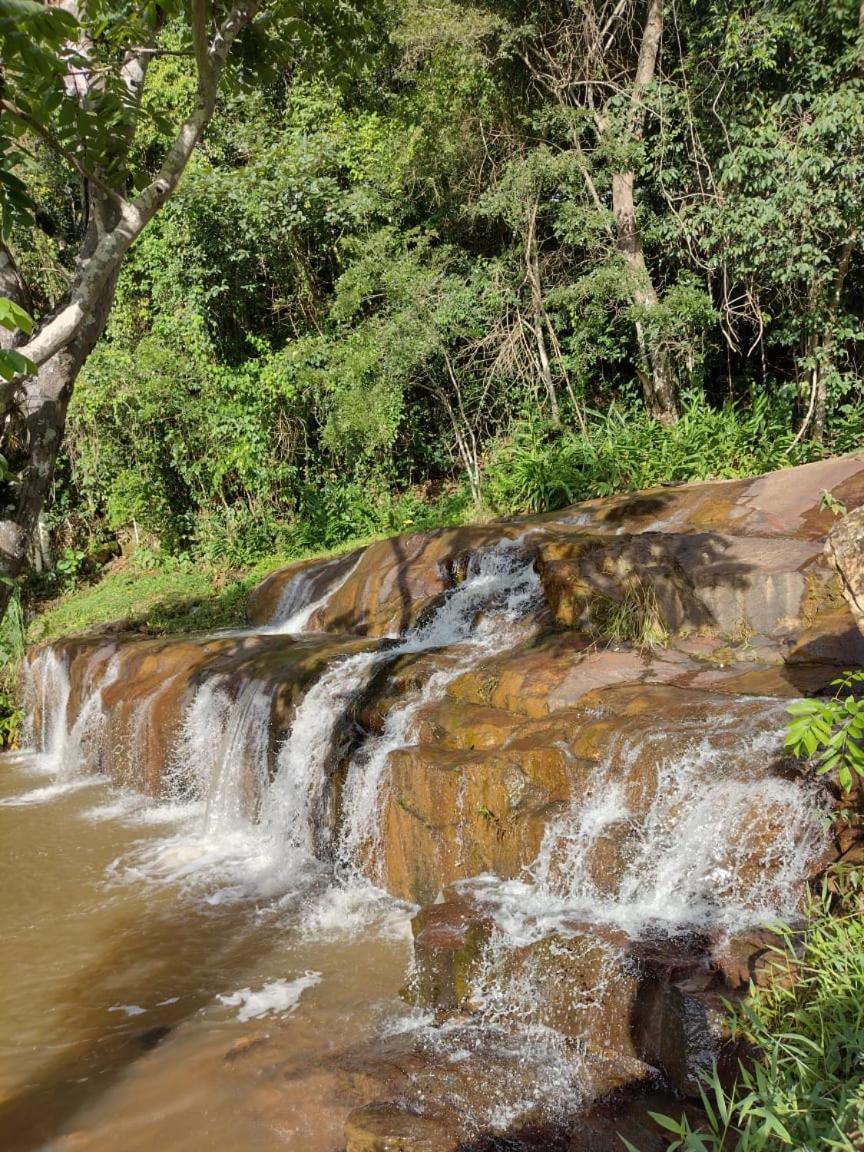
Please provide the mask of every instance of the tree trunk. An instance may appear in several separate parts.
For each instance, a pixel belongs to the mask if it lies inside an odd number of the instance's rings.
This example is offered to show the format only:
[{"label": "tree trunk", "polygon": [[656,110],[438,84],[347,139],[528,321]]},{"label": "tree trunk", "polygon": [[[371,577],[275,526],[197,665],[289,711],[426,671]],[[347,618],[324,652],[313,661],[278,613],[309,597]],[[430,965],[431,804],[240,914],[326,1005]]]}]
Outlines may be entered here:
[{"label": "tree trunk", "polygon": [[24,384],[21,408],[26,437],[27,463],[10,501],[0,512],[0,617],[5,613],[14,589],[14,581],[25,565],[31,538],[52,483],[57,456],[64,434],[67,408],[78,373],[104,330],[114,295],[115,275],[104,287],[89,319],[79,330],[74,340],[49,360]]},{"label": "tree trunk", "polygon": [[[659,298],[646,263],[637,221],[634,192],[635,172],[629,170],[613,174],[612,187],[613,212],[616,224],[617,244],[632,275],[632,294],[634,303],[646,316],[659,307]],[[651,415],[665,424],[673,424],[678,420],[677,383],[671,358],[661,340],[649,337],[641,320],[636,321],[636,334],[641,362],[639,375],[642,382],[646,406]],[[627,134],[632,143],[639,143],[643,134],[643,98],[645,90],[654,80],[663,26],[662,0],[650,0],[631,95],[630,119]]]}]

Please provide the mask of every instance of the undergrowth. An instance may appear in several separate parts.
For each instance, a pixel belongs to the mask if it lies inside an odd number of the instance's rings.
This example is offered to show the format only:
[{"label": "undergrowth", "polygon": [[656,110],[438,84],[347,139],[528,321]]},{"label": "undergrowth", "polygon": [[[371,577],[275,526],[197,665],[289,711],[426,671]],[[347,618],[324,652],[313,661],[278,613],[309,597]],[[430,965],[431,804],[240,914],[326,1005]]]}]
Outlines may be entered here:
[{"label": "undergrowth", "polygon": [[670,1136],[669,1152],[828,1152],[859,1152],[864,1145],[864,918],[861,913],[861,876],[846,876],[840,898],[823,891],[812,905],[803,934],[783,930],[784,942],[777,952],[777,976],[768,987],[757,989],[733,1018],[733,1034],[759,1049],[759,1058],[752,1066],[741,1065],[737,1081],[731,1089],[724,1088],[715,1072],[706,1079],[701,1094],[707,1123],[696,1131],[687,1117],[653,1116]]},{"label": "undergrowth", "polygon": [[804,462],[813,456],[813,445],[794,445],[786,411],[761,394],[748,411],[728,403],[717,411],[698,394],[688,398],[678,424],[667,428],[639,409],[613,405],[604,413],[590,412],[586,436],[577,430],[562,430],[528,416],[517,426],[512,437],[493,454],[485,473],[485,495],[492,509],[500,513],[542,512],[582,500],[667,483],[746,477]]},{"label": "undergrowth", "polygon": [[664,622],[654,587],[634,574],[621,583],[621,598],[596,597],[592,603],[591,631],[594,636],[607,643],[630,643],[642,651],[648,651],[666,646],[670,636]]}]

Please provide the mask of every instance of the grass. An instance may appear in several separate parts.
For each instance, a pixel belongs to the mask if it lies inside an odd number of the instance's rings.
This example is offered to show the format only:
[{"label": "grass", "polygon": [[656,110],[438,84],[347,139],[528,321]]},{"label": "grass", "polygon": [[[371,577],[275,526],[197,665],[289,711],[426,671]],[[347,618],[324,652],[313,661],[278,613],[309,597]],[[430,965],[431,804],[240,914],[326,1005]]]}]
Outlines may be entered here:
[{"label": "grass", "polygon": [[621,599],[606,597],[597,597],[592,603],[591,631],[597,638],[607,643],[631,643],[641,651],[649,651],[667,646],[669,637],[653,586],[634,575],[621,582]]},{"label": "grass", "polygon": [[233,570],[182,560],[165,559],[156,564],[149,555],[141,563],[133,557],[111,563],[96,580],[80,584],[51,601],[29,605],[31,614],[26,630],[26,644],[30,645],[84,632],[107,624],[122,623],[124,629],[162,635],[207,631],[244,625],[246,621],[246,602],[251,589],[273,570],[303,560],[334,555],[369,543],[375,537],[351,542],[329,551],[265,557],[247,569]]},{"label": "grass", "polygon": [[785,943],[776,956],[777,975],[768,987],[753,989],[750,999],[735,1015],[733,1031],[760,1053],[752,1065],[741,1064],[736,1084],[724,1086],[715,1073],[706,1079],[701,1093],[707,1122],[695,1130],[686,1117],[654,1116],[668,1134],[670,1152],[858,1152],[864,1145],[864,918],[862,914],[862,875],[856,871],[836,871],[812,905],[803,934],[784,931]]},{"label": "grass", "polygon": [[[111,568],[94,583],[80,586],[49,603],[30,620],[26,634],[28,644],[74,635],[108,623],[121,622],[126,628],[157,634],[166,634],[234,626],[244,622],[247,592],[258,577],[256,573],[227,573],[199,567],[169,566],[148,570],[128,561]],[[260,567],[266,572],[266,563]]]}]

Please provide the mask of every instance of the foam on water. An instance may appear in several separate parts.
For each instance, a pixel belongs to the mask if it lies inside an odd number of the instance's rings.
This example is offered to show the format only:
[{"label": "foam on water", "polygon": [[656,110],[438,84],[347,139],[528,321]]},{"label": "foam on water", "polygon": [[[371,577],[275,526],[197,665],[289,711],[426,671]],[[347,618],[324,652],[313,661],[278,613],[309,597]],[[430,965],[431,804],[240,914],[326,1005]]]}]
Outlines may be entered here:
[{"label": "foam on water", "polygon": [[229,995],[218,995],[218,1001],[229,1007],[238,1007],[237,1020],[244,1022],[270,1015],[284,1015],[292,1013],[299,1003],[303,993],[321,982],[322,973],[308,970],[302,976],[290,981],[282,980],[273,981],[254,991],[247,987]]},{"label": "foam on water", "polygon": [[48,803],[64,795],[99,785],[104,784],[104,777],[91,775],[89,776],[80,776],[58,781],[44,786],[32,789],[0,799],[0,806],[7,807],[21,807],[39,804]]},{"label": "foam on water", "polygon": [[[782,757],[786,713],[784,704],[766,699],[755,714],[730,707],[710,719],[677,726],[674,735],[658,728],[618,736],[607,759],[596,767],[585,791],[576,793],[568,811],[547,825],[539,854],[524,880],[503,881],[490,877],[468,882],[467,887],[493,910],[497,922],[512,939],[524,942],[564,928],[568,919],[588,920],[620,928],[635,938],[649,930],[712,929],[734,930],[790,916],[798,907],[809,866],[824,845],[824,816],[813,790],[771,769]],[[620,855],[610,873],[597,866],[598,856],[607,845]]]}]

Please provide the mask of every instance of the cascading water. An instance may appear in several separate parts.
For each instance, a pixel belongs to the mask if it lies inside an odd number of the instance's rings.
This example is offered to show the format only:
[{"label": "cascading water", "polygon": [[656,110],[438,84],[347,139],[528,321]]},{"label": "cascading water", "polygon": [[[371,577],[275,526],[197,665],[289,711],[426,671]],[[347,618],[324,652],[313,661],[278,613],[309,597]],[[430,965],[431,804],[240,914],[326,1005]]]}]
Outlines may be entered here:
[{"label": "cascading water", "polygon": [[812,791],[772,769],[782,757],[786,707],[771,699],[743,709],[733,706],[689,723],[678,719],[674,733],[652,726],[616,736],[607,757],[598,765],[585,791],[575,794],[568,812],[548,824],[539,854],[524,881],[474,881],[475,894],[493,907],[500,925],[515,938],[524,939],[560,926],[569,918],[611,925],[635,937],[652,930],[736,930],[792,914],[800,901],[803,877],[824,843],[823,814]]},{"label": "cascading water", "polygon": [[[616,734],[584,788],[575,790],[568,810],[548,824],[538,856],[522,880],[476,877],[453,886],[493,926],[471,975],[468,1019],[460,1015],[442,1028],[420,1021],[417,1042],[448,1062],[454,1047],[480,1066],[482,1108],[477,1106],[475,1081],[461,1088],[452,1106],[467,1109],[493,1129],[505,1132],[515,1119],[539,1113],[547,1120],[566,1119],[579,1099],[589,1099],[606,1049],[628,1051],[632,1024],[631,1005],[640,985],[643,943],[662,955],[663,941],[700,934],[720,947],[728,934],[794,915],[803,893],[803,880],[824,845],[824,816],[813,790],[778,772],[787,713],[782,702],[751,699],[742,706],[732,702],[689,722],[676,719],[674,732],[650,724]],[[719,1035],[712,1016],[695,1003],[687,1017],[686,1066],[688,1076],[709,1068],[718,1055]],[[502,1052],[511,1056],[508,1073],[498,1067]],[[684,959],[673,945],[677,964]]]},{"label": "cascading water", "polygon": [[[302,570],[288,582],[282,592],[277,607],[267,631],[279,634],[293,634],[305,632],[313,615],[327,604],[328,600],[346,583],[359,563],[359,559],[352,563],[343,556],[337,556],[323,565],[314,565]],[[310,594],[321,585],[324,576],[324,587],[317,597]]]},{"label": "cascading water", "polygon": [[502,542],[498,547],[471,557],[465,581],[456,588],[428,621],[409,632],[394,653],[398,655],[455,647],[454,659],[447,667],[432,674],[422,691],[389,711],[382,733],[368,743],[350,763],[343,793],[344,818],[340,832],[339,859],[345,870],[371,869],[373,879],[378,879],[375,870],[380,830],[381,802],[388,756],[395,749],[410,743],[414,720],[421,707],[444,696],[447,685],[475,661],[509,649],[527,635],[531,627],[531,612],[540,603],[540,584],[531,559],[525,556],[519,540]]},{"label": "cascading water", "polygon": [[[824,813],[817,792],[782,761],[785,702],[746,694],[780,688],[780,645],[775,666],[724,670],[703,660],[704,646],[670,637],[669,651],[600,651],[577,631],[550,624],[582,543],[546,520],[530,536],[474,552],[462,578],[399,637],[374,636],[440,587],[443,566],[495,529],[435,534],[408,547],[308,564],[272,578],[252,603],[259,614],[283,588],[271,620],[256,629],[160,640],[106,634],[43,649],[27,669],[35,771],[56,777],[50,787],[0,798],[0,805],[41,802],[55,788],[86,786],[95,770],[107,781],[85,810],[79,797],[65,799],[54,824],[67,822],[67,814],[106,821],[93,830],[113,843],[115,817],[135,827],[120,836],[98,884],[117,903],[144,891],[145,913],[135,919],[146,950],[171,953],[174,927],[187,931],[189,909],[201,914],[202,948],[186,964],[203,972],[200,1003],[236,1014],[246,1028],[261,1014],[288,1015],[305,998],[331,998],[328,954],[398,936],[397,967],[404,965],[409,910],[380,889],[440,902],[424,907],[413,921],[418,1013],[408,1017],[392,1001],[375,1018],[377,1040],[399,1037],[409,1052],[394,1089],[403,1115],[457,1116],[462,1140],[476,1137],[476,1147],[517,1146],[510,1137],[550,1121],[564,1131],[577,1108],[613,1087],[638,1081],[650,1064],[678,1087],[650,1036],[663,1036],[672,1002],[687,1001],[685,1060],[711,1060],[713,1037],[708,997],[738,991],[754,955],[751,929],[775,918],[789,918],[824,847]],[[138,956],[130,956],[128,990],[105,1003],[131,1019],[171,1008],[167,1027],[186,1028],[173,982],[155,982],[149,999],[138,988]],[[255,920],[257,961],[283,933],[288,953],[253,977],[245,973],[250,950],[238,947],[230,984],[209,972],[213,947],[243,945],[231,927]],[[164,919],[166,949],[146,943],[157,921]],[[95,971],[117,973],[113,946]],[[314,962],[290,955],[298,944],[315,954]],[[309,1034],[307,1020],[296,1030],[301,1048]]]},{"label": "cascading water", "polygon": [[[530,627],[530,612],[539,603],[540,587],[532,562],[517,542],[506,541],[470,558],[465,579],[448,593],[427,619],[405,633],[399,642],[336,660],[309,688],[297,708],[290,730],[278,752],[273,780],[267,784],[270,715],[266,692],[254,683],[246,686],[240,700],[231,703],[219,683],[203,682],[187,711],[171,775],[181,788],[187,787],[190,764],[204,805],[204,818],[181,850],[174,843],[164,860],[170,876],[189,872],[197,851],[206,870],[219,861],[221,872],[238,881],[234,891],[256,890],[272,894],[289,888],[324,856],[335,855],[343,873],[356,879],[374,868],[374,847],[378,833],[381,794],[389,752],[410,741],[413,719],[421,706],[441,696],[448,682],[480,655],[490,655],[510,647]],[[457,650],[447,668],[432,675],[421,690],[392,709],[380,736],[373,738],[350,761],[343,791],[343,821],[333,845],[328,809],[334,736],[354,703],[379,667],[402,656],[446,647]],[[261,798],[256,811],[249,798],[256,791]]]},{"label": "cascading water", "polygon": [[25,743],[44,756],[58,768],[62,765],[64,751],[68,738],[68,710],[71,688],[67,663],[51,646],[41,650],[35,660],[26,663],[24,693],[27,722],[25,732]]}]

